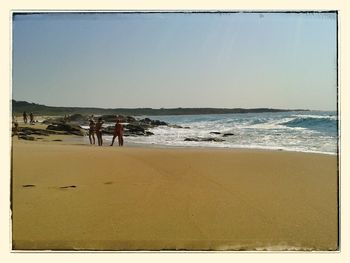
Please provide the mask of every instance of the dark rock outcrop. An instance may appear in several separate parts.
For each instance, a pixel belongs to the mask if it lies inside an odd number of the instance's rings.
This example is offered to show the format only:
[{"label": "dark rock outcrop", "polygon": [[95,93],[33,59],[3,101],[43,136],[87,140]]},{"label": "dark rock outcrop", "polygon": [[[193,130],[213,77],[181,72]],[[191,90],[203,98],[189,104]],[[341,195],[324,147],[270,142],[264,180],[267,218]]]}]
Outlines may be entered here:
[{"label": "dark rock outcrop", "polygon": [[[125,137],[132,136],[149,136],[154,135],[153,133],[149,131],[141,125],[137,123],[131,123],[133,124],[129,124],[125,125],[124,130],[124,135]],[[115,129],[115,127],[113,126],[110,126],[103,128],[102,132],[104,133],[102,134],[113,135],[114,135]]]},{"label": "dark rock outcrop", "polygon": [[80,114],[72,114],[74,115],[69,115],[64,117],[50,118],[47,119],[43,121],[43,124],[52,124],[61,123],[65,124],[66,123],[83,124],[87,124],[88,122],[89,116],[84,115]]},{"label": "dark rock outcrop", "polygon": [[131,116],[115,115],[102,115],[101,118],[106,122],[110,122],[114,123],[118,118],[121,122],[126,123],[131,123],[136,122],[136,120],[135,118]]},{"label": "dark rock outcrop", "polygon": [[49,118],[45,120],[41,123],[45,124],[49,124],[48,125],[53,123],[62,122],[63,122],[63,118]]},{"label": "dark rock outcrop", "polygon": [[[151,132],[148,129],[159,126],[167,126],[168,123],[158,120],[152,120],[149,118],[140,119],[138,120],[131,116],[115,115],[102,115],[101,118],[106,123],[115,123],[118,118],[122,123],[125,123],[124,128],[125,129],[124,134],[126,136],[148,136],[155,135]],[[57,131],[64,132],[64,134],[73,134],[80,135],[84,134],[83,129],[80,128],[79,125],[88,125],[88,121],[91,116],[86,116],[79,114],[75,114],[66,117],[52,118],[47,119],[43,123],[48,125],[47,130],[52,131]],[[102,133],[108,135],[114,135],[114,125],[103,128]],[[174,125],[171,127],[178,128],[183,128],[178,125]],[[94,117],[95,121],[97,121],[97,117]]]},{"label": "dark rock outcrop", "polygon": [[197,142],[200,141],[199,138],[185,138],[184,141],[193,141]]},{"label": "dark rock outcrop", "polygon": [[120,118],[116,116],[118,115],[102,115],[101,118],[102,118],[104,122],[116,122],[117,118]]},{"label": "dark rock outcrop", "polygon": [[115,127],[113,126],[109,126],[102,129],[102,134],[113,135],[115,130]]},{"label": "dark rock outcrop", "polygon": [[144,133],[145,132],[145,128],[140,125],[136,123],[131,123],[133,124],[129,124],[124,127],[128,130],[128,131],[133,133],[140,132]]},{"label": "dark rock outcrop", "polygon": [[205,137],[207,138],[195,137],[191,137],[189,138],[185,138],[184,141],[188,141],[201,142],[222,142],[226,140],[224,140],[219,138]]},{"label": "dark rock outcrop", "polygon": [[186,128],[181,126],[180,125],[174,124],[170,125],[172,124],[168,124],[168,127],[181,129]]},{"label": "dark rock outcrop", "polygon": [[86,121],[87,119],[87,117],[80,114],[74,114],[69,116],[68,116],[66,120],[68,122],[79,122]]},{"label": "dark rock outcrop", "polygon": [[141,124],[134,122],[136,123],[129,124],[125,126],[125,130],[124,135],[127,136],[150,136],[155,134],[147,130],[147,128],[143,127],[145,126]]},{"label": "dark rock outcrop", "polygon": [[169,124],[163,121],[157,120],[152,120],[148,118],[143,118],[145,119],[140,119],[139,122],[142,123],[147,124],[151,126],[166,126]]},{"label": "dark rock outcrop", "polygon": [[135,122],[136,122],[136,119],[134,117],[130,116],[126,116],[123,121],[124,122],[130,123]]},{"label": "dark rock outcrop", "polygon": [[[29,127],[20,127],[19,126],[18,131],[19,138],[23,137],[22,139],[30,140],[34,140],[29,137],[33,137],[34,138],[32,135],[39,136],[48,136],[51,134],[62,134],[61,132],[57,131],[40,129]],[[39,139],[40,138],[35,138],[37,139]],[[40,139],[42,139],[41,137]]]},{"label": "dark rock outcrop", "polygon": [[19,133],[22,135],[34,135],[49,136],[47,135],[51,134],[51,132],[46,130],[41,129],[37,129],[29,127],[20,127],[19,129]]},{"label": "dark rock outcrop", "polygon": [[36,140],[35,137],[27,135],[19,135],[19,139],[30,140],[31,141],[35,141]]},{"label": "dark rock outcrop", "polygon": [[48,125],[46,129],[48,130],[61,131],[66,133],[64,134],[71,134],[81,136],[85,135],[85,132],[77,125],[60,123],[56,123],[54,124]]}]

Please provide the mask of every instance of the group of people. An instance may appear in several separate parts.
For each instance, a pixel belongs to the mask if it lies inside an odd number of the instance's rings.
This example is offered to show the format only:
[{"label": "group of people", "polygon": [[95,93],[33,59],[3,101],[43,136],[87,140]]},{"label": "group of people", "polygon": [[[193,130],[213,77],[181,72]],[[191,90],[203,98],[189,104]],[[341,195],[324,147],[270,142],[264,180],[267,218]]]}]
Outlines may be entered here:
[{"label": "group of people", "polygon": [[[92,115],[89,121],[89,138],[90,144],[95,144],[95,134],[96,134],[98,146],[102,146],[103,144],[102,133],[102,126],[104,122],[103,121],[101,117],[99,117],[97,122],[95,123],[93,116]],[[112,147],[117,136],[119,146],[123,146],[124,142],[123,138],[124,128],[119,118],[117,118],[113,135],[112,142],[110,145]],[[13,121],[13,128],[14,134],[17,134],[18,129],[18,125],[17,121]],[[28,116],[26,112],[23,112],[23,120],[26,125],[28,122]],[[29,121],[30,124],[34,124],[34,116],[32,112],[29,115],[30,120]],[[65,114],[64,121],[65,123],[68,118]]]},{"label": "group of people", "polygon": [[[26,125],[28,122],[28,116],[26,112],[24,110],[23,115],[23,120]],[[30,112],[29,116],[30,120],[29,124],[34,124],[35,120],[34,122],[34,116],[32,112]]]},{"label": "group of people", "polygon": [[[96,123],[94,121],[92,117],[89,121],[89,138],[90,144],[95,144],[95,133],[97,138],[98,144],[98,146],[102,146],[103,142],[102,135],[102,126],[104,122],[103,121],[101,117],[100,117]],[[116,137],[118,137],[118,142],[119,146],[123,146],[123,135],[124,129],[120,119],[118,117],[116,121],[116,122],[113,136],[111,145],[109,146],[113,146]]]}]

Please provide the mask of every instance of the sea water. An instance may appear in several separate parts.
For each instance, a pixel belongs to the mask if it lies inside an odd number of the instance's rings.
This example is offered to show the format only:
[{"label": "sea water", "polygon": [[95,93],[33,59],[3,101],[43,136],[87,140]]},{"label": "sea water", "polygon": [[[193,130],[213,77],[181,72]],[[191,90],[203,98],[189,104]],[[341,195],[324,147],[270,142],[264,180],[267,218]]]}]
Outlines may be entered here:
[{"label": "sea water", "polygon": [[[268,149],[335,154],[337,153],[338,137],[338,131],[337,127],[338,120],[336,111],[291,111],[289,112],[259,113],[227,114],[207,115],[187,115],[165,116],[142,116],[157,120],[164,121],[172,125],[179,125],[186,128],[175,128],[167,126],[159,126],[149,130],[155,134],[151,136],[127,137],[124,141],[133,143],[166,146],[199,147],[253,148],[254,149]],[[210,138],[219,138],[225,140],[222,142],[205,142],[185,141],[186,138],[193,138],[191,137]],[[223,137],[224,133],[232,133],[235,135]],[[213,134],[210,132],[216,132],[221,134]]]}]

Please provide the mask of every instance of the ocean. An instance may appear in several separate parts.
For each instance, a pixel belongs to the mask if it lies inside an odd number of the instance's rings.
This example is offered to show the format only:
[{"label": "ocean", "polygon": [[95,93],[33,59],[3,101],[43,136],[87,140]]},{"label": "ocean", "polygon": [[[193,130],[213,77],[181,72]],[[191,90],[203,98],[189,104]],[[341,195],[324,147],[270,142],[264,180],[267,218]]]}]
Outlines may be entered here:
[{"label": "ocean", "polygon": [[[266,149],[333,154],[337,154],[338,133],[337,126],[338,119],[335,111],[293,111],[289,112],[257,113],[203,115],[150,116],[142,116],[157,120],[164,121],[172,125],[179,125],[186,128],[178,128],[163,126],[159,126],[150,130],[155,135],[144,137],[127,137],[124,141],[134,143],[161,146],[202,147],[241,148],[260,149]],[[225,141],[185,141],[186,138],[212,138],[221,139]],[[229,133],[234,134],[227,136],[223,135]],[[106,136],[107,141],[112,139]]]}]

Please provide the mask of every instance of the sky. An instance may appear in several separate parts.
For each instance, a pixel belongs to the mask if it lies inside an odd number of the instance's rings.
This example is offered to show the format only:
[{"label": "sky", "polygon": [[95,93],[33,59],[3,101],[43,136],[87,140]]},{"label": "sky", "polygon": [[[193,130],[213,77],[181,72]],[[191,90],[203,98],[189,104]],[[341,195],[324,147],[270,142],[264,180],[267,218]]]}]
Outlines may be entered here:
[{"label": "sky", "polygon": [[246,13],[81,13],[18,14],[13,17],[13,25],[12,98],[52,106],[64,106],[118,108],[138,108],[142,107],[159,108],[199,107],[234,108],[257,108],[261,107],[291,109],[336,110],[337,104],[337,18],[335,13]]}]

